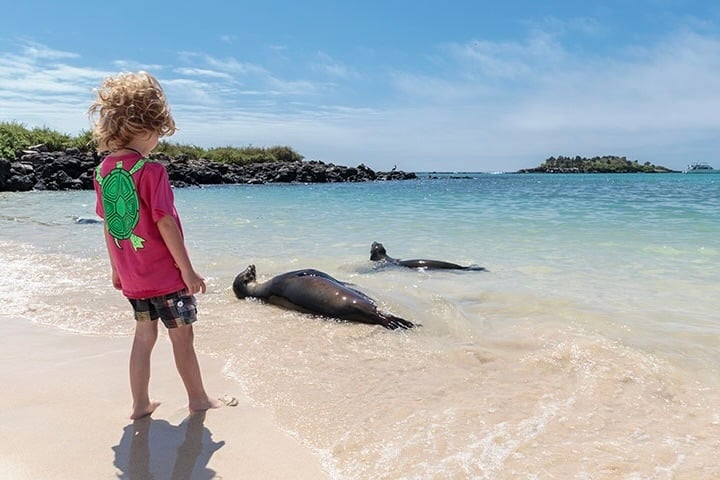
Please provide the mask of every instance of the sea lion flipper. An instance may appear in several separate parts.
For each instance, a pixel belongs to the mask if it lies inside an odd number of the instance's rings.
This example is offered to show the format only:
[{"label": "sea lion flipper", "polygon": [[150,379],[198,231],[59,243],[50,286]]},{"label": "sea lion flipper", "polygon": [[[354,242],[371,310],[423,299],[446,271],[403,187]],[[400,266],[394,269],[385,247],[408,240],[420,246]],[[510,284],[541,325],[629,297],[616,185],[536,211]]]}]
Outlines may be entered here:
[{"label": "sea lion flipper", "polygon": [[416,327],[415,324],[402,318],[392,315],[383,315],[383,319],[386,320],[383,324],[385,328],[393,330],[398,329],[410,329]]},{"label": "sea lion flipper", "polygon": [[487,268],[473,264],[462,268],[463,270],[472,271],[488,271]]}]

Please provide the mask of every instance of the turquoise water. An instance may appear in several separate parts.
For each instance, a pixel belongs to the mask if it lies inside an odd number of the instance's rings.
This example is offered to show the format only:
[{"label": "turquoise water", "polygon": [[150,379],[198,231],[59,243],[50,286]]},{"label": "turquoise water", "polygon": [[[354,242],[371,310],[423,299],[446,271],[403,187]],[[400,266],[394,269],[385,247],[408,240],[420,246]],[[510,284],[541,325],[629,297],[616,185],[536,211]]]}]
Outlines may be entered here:
[{"label": "turquoise water", "polygon": [[[345,184],[222,186],[174,191],[195,268],[207,277],[210,290],[200,298],[199,349],[227,360],[226,371],[256,403],[272,408],[278,423],[319,454],[332,478],[711,478],[720,475],[715,455],[720,445],[720,316],[720,272],[720,178],[675,174],[651,175],[471,175],[472,179],[430,178],[421,174],[418,181]],[[0,289],[10,305],[5,313],[83,333],[126,335],[133,330],[127,304],[111,287],[100,225],[75,225],[73,216],[94,217],[94,192],[0,193]],[[330,322],[234,298],[229,287],[236,273],[255,263],[260,280],[297,268],[316,268],[353,283],[391,312],[423,325],[419,330],[397,333],[370,326]],[[376,271],[368,258],[371,242],[382,241],[391,257],[428,258],[485,266],[489,272],[426,272],[394,268]],[[99,317],[96,305],[107,305],[107,313]]]}]

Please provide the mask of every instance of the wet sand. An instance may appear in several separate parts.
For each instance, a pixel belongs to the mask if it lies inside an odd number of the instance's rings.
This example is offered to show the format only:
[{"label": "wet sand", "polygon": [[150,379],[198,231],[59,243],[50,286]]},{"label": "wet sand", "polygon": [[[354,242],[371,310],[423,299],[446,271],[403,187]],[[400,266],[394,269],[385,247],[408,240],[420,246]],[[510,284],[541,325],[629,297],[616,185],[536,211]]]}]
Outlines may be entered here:
[{"label": "wet sand", "polygon": [[329,478],[321,468],[319,457],[276,426],[269,411],[250,404],[237,383],[222,374],[222,363],[211,357],[199,355],[206,388],[212,396],[231,395],[239,404],[192,415],[187,414],[185,391],[173,364],[170,345],[166,333],[161,333],[153,355],[151,397],[162,403],[152,416],[134,422],[128,418],[131,404],[127,368],[131,337],[83,336],[5,316],[0,324],[1,358],[0,381],[4,391],[0,399],[0,470],[6,479],[40,479],[159,478],[210,479],[214,478],[315,479]]}]

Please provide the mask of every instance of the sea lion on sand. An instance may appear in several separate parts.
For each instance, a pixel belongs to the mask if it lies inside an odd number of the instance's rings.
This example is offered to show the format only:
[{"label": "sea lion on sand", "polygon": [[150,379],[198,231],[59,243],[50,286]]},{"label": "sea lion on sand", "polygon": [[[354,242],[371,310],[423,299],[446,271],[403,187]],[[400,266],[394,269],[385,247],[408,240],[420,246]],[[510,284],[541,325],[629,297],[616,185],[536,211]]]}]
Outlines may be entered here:
[{"label": "sea lion on sand", "polygon": [[472,271],[487,271],[484,267],[474,265],[468,266],[462,266],[452,263],[443,261],[426,259],[418,259],[402,260],[393,258],[388,256],[385,248],[382,243],[377,242],[373,242],[371,246],[370,256],[370,260],[380,262],[384,264],[394,265],[398,265],[410,268],[427,269],[446,269]]},{"label": "sea lion on sand", "polygon": [[323,272],[312,269],[297,270],[278,275],[263,283],[256,282],[256,267],[250,264],[244,271],[237,275],[233,283],[233,290],[237,298],[255,297],[277,306],[292,310],[360,323],[377,324],[389,329],[408,329],[415,326],[412,322],[378,310],[375,301],[360,291],[349,287],[344,283]]}]

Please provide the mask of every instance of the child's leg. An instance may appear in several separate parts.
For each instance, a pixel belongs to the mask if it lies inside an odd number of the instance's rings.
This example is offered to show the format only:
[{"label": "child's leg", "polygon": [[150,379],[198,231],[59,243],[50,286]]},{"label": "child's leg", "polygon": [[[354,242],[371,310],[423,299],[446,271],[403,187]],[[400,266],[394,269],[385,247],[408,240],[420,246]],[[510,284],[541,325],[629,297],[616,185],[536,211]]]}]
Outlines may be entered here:
[{"label": "child's leg", "polygon": [[133,405],[130,418],[135,419],[151,414],[157,407],[160,403],[151,401],[149,397],[150,364],[151,354],[157,338],[158,332],[158,321],[136,321],[136,329],[131,351],[129,367],[130,373],[130,383],[133,400]]},{"label": "child's leg", "polygon": [[193,344],[194,336],[192,325],[182,325],[177,327],[168,329],[169,336],[173,347],[173,351],[177,369],[185,386],[188,396],[188,406],[191,411],[201,411],[222,406],[222,402],[216,399],[209,398],[204,388],[199,365]]}]

